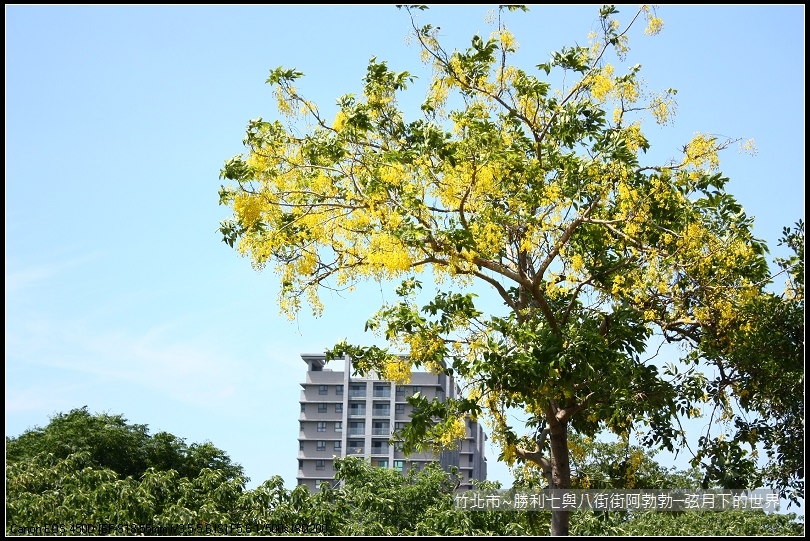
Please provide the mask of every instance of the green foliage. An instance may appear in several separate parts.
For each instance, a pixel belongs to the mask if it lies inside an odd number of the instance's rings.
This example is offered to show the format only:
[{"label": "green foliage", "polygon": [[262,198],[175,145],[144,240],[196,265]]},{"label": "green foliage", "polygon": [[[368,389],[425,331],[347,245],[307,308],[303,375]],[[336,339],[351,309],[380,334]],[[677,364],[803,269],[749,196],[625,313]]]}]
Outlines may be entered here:
[{"label": "green foliage", "polygon": [[804,536],[804,524],[796,521],[796,515],[767,514],[763,512],[743,511],[727,511],[723,512],[642,513],[626,523],[622,528],[622,535],[633,536],[799,536]]},{"label": "green foliage", "polygon": [[244,475],[241,466],[232,463],[226,454],[209,442],[187,445],[183,439],[163,431],[150,436],[147,425],[131,424],[121,415],[90,414],[86,406],[53,416],[46,427],[30,429],[17,437],[6,438],[6,460],[10,463],[19,463],[31,460],[41,455],[51,455],[56,459],[65,459],[77,453],[87,453],[88,466],[101,470],[110,469],[120,478],[132,477],[139,478],[150,468],[160,471],[175,470],[180,477],[195,478],[205,469],[221,470],[230,480]]},{"label": "green foliage", "polygon": [[229,523],[232,517],[233,504],[243,491],[246,480],[241,466],[232,463],[226,454],[209,442],[187,445],[184,439],[165,432],[150,435],[146,425],[129,424],[122,415],[92,414],[84,407],[55,415],[46,427],[28,430],[18,437],[6,438],[6,529],[11,525],[128,523],[165,525],[204,522]]},{"label": "green foliage", "polygon": [[[255,534],[303,534],[355,536],[412,535],[470,536],[475,535],[538,535],[548,531],[551,512],[481,512],[456,509],[454,491],[460,480],[457,471],[446,472],[434,463],[419,471],[411,469],[403,475],[393,469],[372,467],[369,462],[353,457],[337,460],[334,486],[325,482],[313,493],[304,484],[287,490],[281,477],[273,477],[252,490],[245,490],[243,477],[231,478],[225,470],[204,468],[195,478],[182,477],[174,470],[147,469],[140,478],[122,478],[110,469],[94,467],[94,460],[89,451],[80,451],[62,459],[46,453],[7,464],[6,534],[17,534],[19,525],[58,524],[126,524],[168,528],[182,524],[190,534],[228,533],[232,535]],[[576,535],[792,535],[801,534],[804,526],[791,515],[766,515],[758,513],[635,513],[573,513],[570,532]],[[608,444],[581,442],[588,450],[589,460],[577,464],[577,474],[595,480],[604,473],[600,487],[627,486],[627,475],[616,473],[615,464],[638,450],[620,443]],[[638,485],[670,488],[687,482],[694,474],[665,470],[642,451],[635,474]],[[500,490],[499,483],[479,482],[476,489]],[[221,527],[240,524],[241,529],[227,532]],[[273,525],[275,529],[256,529],[255,525]],[[88,532],[78,530],[63,532],[80,535]]]},{"label": "green foliage", "polygon": [[628,441],[609,442],[589,441],[582,437],[576,435],[571,438],[573,468],[575,479],[572,487],[584,489],[674,489],[678,488],[693,489],[700,485],[699,471],[695,468],[686,471],[661,466],[654,458],[653,452],[640,446],[630,445]]},{"label": "green foliage", "polygon": [[[719,438],[703,437],[695,463],[702,460],[706,471],[705,483],[715,482],[725,487],[741,487],[761,483],[778,488],[782,497],[798,503],[804,496],[804,370],[804,222],[799,220],[793,228],[785,228],[780,243],[791,249],[793,255],[775,260],[787,278],[783,295],[764,292],[741,306],[730,330],[724,337],[710,332],[701,345],[703,355],[718,368],[719,376],[709,383],[710,394],[717,397],[716,409],[725,414],[733,430]],[[767,456],[767,465],[760,469],[753,450],[763,448]],[[731,393],[736,401],[736,410],[724,396]]]},{"label": "green foliage", "polygon": [[149,467],[150,439],[146,425],[129,425],[122,416],[105,414],[91,415],[86,407],[75,409],[66,414],[59,413],[53,417],[47,427],[32,429],[15,438],[6,438],[6,456],[8,462],[18,462],[31,459],[41,454],[51,454],[58,459],[64,459],[75,453],[87,452],[93,467],[112,470],[122,477],[131,476],[140,476]]}]

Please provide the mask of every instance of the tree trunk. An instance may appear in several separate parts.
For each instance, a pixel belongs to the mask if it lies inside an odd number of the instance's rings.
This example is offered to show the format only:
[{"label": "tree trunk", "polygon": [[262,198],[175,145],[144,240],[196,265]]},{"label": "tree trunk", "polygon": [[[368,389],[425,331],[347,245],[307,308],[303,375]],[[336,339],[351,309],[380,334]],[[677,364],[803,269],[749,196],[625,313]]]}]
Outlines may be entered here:
[{"label": "tree trunk", "polygon": [[[551,489],[571,489],[571,481],[567,429],[567,422],[559,422],[554,414],[548,416],[548,421],[552,469],[552,484]],[[552,510],[551,531],[551,536],[569,536],[569,528],[570,512],[566,510]]]}]

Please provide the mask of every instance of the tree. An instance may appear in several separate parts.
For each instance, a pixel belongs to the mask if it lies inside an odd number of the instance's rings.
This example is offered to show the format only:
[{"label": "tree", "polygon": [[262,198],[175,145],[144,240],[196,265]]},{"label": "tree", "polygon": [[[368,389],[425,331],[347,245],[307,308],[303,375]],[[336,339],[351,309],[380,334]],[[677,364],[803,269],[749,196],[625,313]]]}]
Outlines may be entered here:
[{"label": "tree", "polygon": [[131,424],[121,415],[92,414],[84,407],[54,415],[46,427],[30,429],[17,437],[6,438],[6,462],[21,462],[33,459],[39,455],[52,455],[56,459],[65,459],[73,454],[87,452],[90,465],[95,468],[112,470],[120,479],[129,476],[140,478],[150,467],[160,471],[175,470],[181,477],[196,478],[205,468],[223,471],[230,480],[244,475],[241,465],[233,464],[225,453],[209,442],[186,445],[185,440],[166,432],[159,432],[150,436],[147,425]]},{"label": "tree", "polygon": [[[693,510],[672,512],[650,511],[602,511],[590,510],[573,514],[571,522],[571,534],[597,536],[612,535],[630,536],[729,535],[803,535],[804,527],[803,520],[791,513],[767,513],[763,510],[747,509],[734,511]],[[663,467],[655,458],[655,452],[632,444],[625,440],[602,442],[574,435],[571,439],[572,471],[572,484],[574,489],[653,489],[657,490],[682,489],[690,492],[700,485],[702,474],[696,466],[686,470]],[[520,468],[516,487],[532,488],[540,485],[536,470]],[[712,484],[707,488],[718,489],[720,485]]]},{"label": "tree", "polygon": [[[656,34],[663,22],[645,5],[623,28],[612,5],[599,10],[601,29],[588,46],[564,47],[531,72],[510,64],[518,44],[504,22],[504,5],[498,12],[495,30],[489,38],[475,36],[466,50],[447,51],[438,40],[438,28],[418,24],[413,14],[425,6],[409,6],[414,39],[433,72],[417,118],[409,119],[396,100],[416,78],[372,57],[359,95],[342,95],[333,121],[294,87],[303,73],[279,66],[266,81],[273,86],[283,120],[250,120],[245,141],[247,153],[226,161],[220,177],[232,182],[220,189],[220,203],[233,209],[233,217],[220,223],[223,240],[261,269],[270,262],[280,275],[280,308],[293,316],[307,300],[316,315],[323,310],[318,294],[321,289],[344,289],[364,280],[401,280],[399,302],[383,306],[365,325],[386,338],[390,348],[337,344],[329,357],[350,354],[359,372],[375,371],[392,380],[407,380],[411,365],[452,374],[465,383],[465,396],[439,404],[415,398],[415,421],[405,433],[406,445],[454,442],[467,415],[485,416],[508,464],[525,461],[540,468],[549,487],[571,488],[570,435],[592,437],[606,430],[622,436],[642,428],[642,443],[673,449],[686,441],[679,419],[700,415],[697,406],[718,398],[710,395],[700,353],[661,369],[645,354],[653,338],[697,351],[705,336],[726,340],[734,330],[736,309],[757,296],[768,279],[765,243],[752,235],[752,221],[725,188],[728,180],[720,171],[718,153],[736,142],[700,133],[684,144],[682,155],[660,165],[642,162],[650,144],[643,130],[648,120],[668,124],[675,107],[675,90],[654,93],[643,87],[638,64],[622,72],[609,61],[624,62],[633,23],[647,19],[646,34]],[[477,283],[492,289],[505,305],[502,313],[483,314],[468,288]],[[430,267],[442,287],[432,300],[422,301],[420,273]],[[530,433],[519,436],[507,418],[512,410],[525,413]],[[560,510],[553,515],[551,533],[568,534],[569,513]]]},{"label": "tree", "polygon": [[[281,477],[275,476],[252,490],[246,490],[243,477],[230,478],[224,470],[205,468],[195,478],[181,477],[175,469],[159,470],[150,466],[139,478],[121,478],[112,469],[95,466],[90,451],[83,450],[60,459],[49,453],[40,453],[28,459],[9,462],[6,471],[6,535],[37,534],[232,534],[401,535],[537,535],[548,529],[552,514],[547,511],[502,512],[465,510],[456,507],[454,490],[459,480],[457,471],[446,472],[434,463],[420,470],[413,468],[403,475],[393,469],[372,467],[370,462],[354,457],[336,460],[336,484],[323,483],[318,491],[310,492],[304,484],[287,490]],[[572,533],[582,535],[659,535],[666,533],[745,535],[796,535],[804,529],[794,515],[768,515],[752,512],[715,514],[709,521],[703,513],[594,513],[589,511],[574,513],[571,523]],[[626,485],[631,478],[638,487],[672,488],[690,477],[691,473],[665,470],[644,450],[621,443],[607,444],[582,440],[574,443],[574,455],[588,458],[574,464],[580,479],[585,475],[607,489]],[[616,477],[610,466],[621,461],[621,457],[630,457],[632,465]],[[483,490],[500,490],[498,483],[482,482],[475,488]],[[114,530],[100,528],[112,524],[120,526]]]},{"label": "tree", "polygon": [[804,536],[804,524],[798,521],[794,514],[767,514],[763,512],[745,511],[728,511],[724,512],[642,513],[625,524],[622,528],[622,535],[633,536],[702,536]]},{"label": "tree", "polygon": [[[146,425],[130,424],[122,415],[92,414],[84,407],[55,415],[46,427],[28,430],[18,437],[6,438],[6,534],[20,533],[11,530],[20,525],[139,524],[160,526],[203,523],[227,524],[237,517],[235,511],[247,481],[241,466],[232,463],[228,456],[209,442],[187,446],[182,438],[163,432],[150,436]],[[95,534],[100,533],[76,530],[72,534]]]},{"label": "tree", "polygon": [[[121,415],[91,414],[86,407],[74,409],[67,413],[59,413],[53,416],[47,426],[30,429],[17,437],[6,438],[6,461],[14,463],[33,459],[38,455],[51,454],[57,459],[65,459],[76,453],[86,452],[90,461],[95,467],[109,469],[122,477],[142,475],[148,467],[148,458],[151,439],[146,425],[130,424]],[[172,447],[172,453],[176,455],[176,449]]]},{"label": "tree", "polygon": [[[786,258],[777,258],[775,262],[787,278],[784,291],[781,295],[765,291],[748,299],[739,306],[723,333],[707,332],[697,353],[717,367],[717,377],[710,383],[711,393],[715,398],[717,417],[726,421],[727,431],[713,438],[706,434],[694,462],[705,461],[706,482],[719,482],[725,486],[739,483],[738,478],[755,476],[779,490],[781,496],[797,504],[804,496],[804,222],[799,220],[792,228],[784,228],[779,244],[787,246],[793,254]],[[757,474],[757,444],[764,448],[768,458],[765,468]],[[754,448],[750,454],[741,448],[743,442]]]}]

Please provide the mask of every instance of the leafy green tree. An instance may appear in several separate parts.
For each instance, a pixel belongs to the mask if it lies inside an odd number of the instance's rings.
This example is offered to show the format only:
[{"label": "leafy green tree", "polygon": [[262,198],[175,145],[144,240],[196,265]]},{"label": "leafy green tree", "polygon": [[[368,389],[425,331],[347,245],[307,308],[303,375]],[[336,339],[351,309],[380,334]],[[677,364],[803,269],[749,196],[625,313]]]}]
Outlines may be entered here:
[{"label": "leafy green tree", "polygon": [[780,514],[749,511],[726,511],[722,512],[641,513],[622,526],[622,534],[629,536],[771,536],[804,536],[804,524],[797,521],[796,516],[792,514]]},{"label": "leafy green tree", "polygon": [[[123,524],[158,526],[210,524],[228,524],[239,520],[237,504],[243,493],[245,481],[243,477],[232,478],[222,470],[203,469],[195,478],[182,477],[174,470],[159,471],[149,467],[138,479],[131,476],[123,478],[110,469],[96,467],[89,453],[84,451],[72,454],[64,459],[57,459],[51,454],[40,454],[32,459],[8,464],[6,470],[6,534],[14,534],[21,525],[42,525]],[[98,534],[98,531],[73,530],[64,532],[79,535]]]},{"label": "leafy green tree", "polygon": [[[797,503],[804,497],[804,224],[799,220],[793,228],[785,228],[780,243],[791,249],[792,255],[786,258],[777,258],[776,263],[786,277],[785,291],[780,295],[765,291],[741,304],[725,333],[708,331],[700,345],[699,355],[717,367],[718,376],[709,384],[715,403],[712,421],[724,421],[728,431],[716,437],[703,436],[695,462],[704,460],[705,482],[718,483],[725,487],[738,486],[746,479],[757,479],[778,489],[781,496]],[[758,465],[757,446],[763,447],[767,455],[767,464],[760,472]],[[742,445],[747,444],[753,451],[746,451]]]},{"label": "leafy green tree", "polygon": [[[232,463],[228,456],[209,442],[187,446],[182,438],[163,432],[151,436],[146,425],[130,424],[122,415],[92,414],[84,407],[55,415],[46,427],[28,430],[18,437],[6,438],[6,533],[13,533],[15,525],[124,523],[155,525],[210,523],[225,524],[236,518],[235,511],[246,482],[241,466]],[[89,532],[76,531],[68,533],[85,534]]]},{"label": "leafy green tree", "polygon": [[654,452],[637,445],[632,445],[626,439],[615,442],[601,442],[575,435],[571,439],[570,444],[574,477],[573,488],[586,489],[693,489],[699,486],[700,476],[697,469],[679,470],[675,467],[665,468],[654,459]]},{"label": "leafy green tree", "polygon": [[[265,523],[323,525],[328,535],[357,536],[404,535],[517,535],[535,533],[548,529],[548,515],[540,517],[498,512],[470,512],[455,508],[454,491],[460,480],[458,473],[448,473],[434,463],[421,470],[411,469],[404,475],[392,469],[374,467],[367,461],[354,456],[335,460],[336,478],[334,484],[324,482],[317,491],[311,493],[304,484],[291,490],[285,489],[281,478],[273,478],[252,491],[247,491],[239,501],[239,515],[244,523]],[[485,487],[495,488],[491,483]]]},{"label": "leafy green tree", "polygon": [[[455,503],[458,478],[434,464],[420,471],[413,469],[403,475],[391,469],[374,467],[367,461],[354,457],[336,460],[336,483],[322,483],[319,490],[311,493],[303,484],[291,490],[285,489],[281,478],[274,478],[255,490],[246,492],[240,501],[242,522],[325,524],[328,535],[355,536],[406,535],[540,535],[548,531],[552,514],[547,511],[473,511],[457,508]],[[765,514],[751,511],[714,513],[688,512],[627,513],[623,512],[597,513],[586,511],[571,515],[571,533],[577,535],[677,535],[684,532],[693,535],[794,535],[804,529],[794,515]],[[586,449],[594,448],[577,471],[610,472],[610,462],[634,453],[640,453],[634,476],[638,481],[637,487],[654,488],[673,488],[683,485],[693,489],[696,472],[667,469],[654,461],[648,452],[623,442],[605,443],[583,441],[576,443]],[[627,477],[599,484],[605,488],[627,487]],[[476,487],[482,490],[502,488],[495,483],[485,482]],[[253,510],[249,516],[245,509],[250,506]]]},{"label": "leafy green tree", "polygon": [[6,462],[22,462],[47,453],[58,459],[65,459],[76,453],[87,452],[91,467],[111,470],[122,478],[129,476],[140,478],[150,467],[160,471],[174,470],[182,477],[195,478],[205,468],[224,471],[229,479],[244,475],[241,466],[232,463],[226,454],[209,442],[187,445],[184,440],[166,432],[159,432],[150,436],[147,425],[131,424],[121,415],[91,414],[86,406],[54,415],[47,426],[30,429],[17,437],[6,437]]},{"label": "leafy green tree", "polygon": [[[243,477],[229,478],[225,471],[205,468],[196,478],[181,477],[176,471],[148,468],[140,478],[121,477],[108,468],[95,467],[89,451],[79,451],[62,460],[43,452],[29,459],[8,463],[6,471],[6,535],[20,535],[22,526],[62,524],[66,534],[86,535],[106,532],[70,528],[70,524],[109,524],[146,525],[177,533],[176,525],[184,525],[184,533],[203,534],[228,533],[234,535],[255,534],[375,535],[537,535],[549,530],[551,512],[520,512],[472,511],[456,508],[454,490],[460,481],[457,472],[446,472],[434,464],[419,471],[411,468],[405,476],[391,469],[372,467],[369,462],[353,457],[336,460],[337,482],[323,483],[318,491],[311,492],[303,485],[287,490],[281,477],[273,477],[252,490],[245,490]],[[709,516],[699,513],[605,513],[579,512],[572,515],[571,532],[578,535],[766,535],[794,535],[804,528],[792,515],[768,515],[753,513],[719,513]],[[624,443],[604,444],[582,441],[582,447],[595,449],[582,464],[577,463],[576,472],[589,472],[592,480],[599,479],[599,472],[613,472],[608,464],[637,451]],[[665,470],[644,452],[632,477],[642,484],[646,478],[663,487],[679,483],[690,474]],[[477,489],[500,489],[497,483],[481,482]],[[627,475],[599,486],[627,483]],[[137,534],[137,529],[107,533]],[[156,528],[143,533],[160,533]],[[224,530],[230,524],[239,529]]]},{"label": "leafy green tree", "polygon": [[[573,513],[571,523],[571,533],[575,535],[603,536],[608,535],[620,536],[739,535],[802,535],[804,528],[803,521],[791,513],[780,514],[754,510],[712,512],[691,510],[678,512],[644,511],[587,511]],[[571,439],[573,489],[694,489],[700,486],[702,475],[699,469],[680,470],[674,467],[666,468],[656,461],[653,452],[640,446],[630,445],[627,440],[612,442],[595,441],[575,435]],[[516,487],[542,487],[535,468],[520,468]],[[710,488],[719,488],[713,484]]]},{"label": "leafy green tree", "polygon": [[[622,70],[634,22],[647,20],[647,34],[656,34],[664,23],[645,5],[623,27],[612,5],[599,10],[599,27],[587,46],[564,47],[529,71],[510,63],[519,44],[506,25],[503,5],[489,38],[474,36],[468,49],[449,51],[440,43],[438,29],[411,18],[414,40],[432,71],[421,110],[410,118],[396,101],[415,79],[411,73],[393,71],[384,60],[370,59],[361,93],[340,96],[337,115],[331,120],[295,87],[303,73],[279,66],[266,81],[273,86],[282,120],[250,120],[245,141],[248,153],[227,160],[220,176],[232,182],[220,190],[220,202],[233,209],[233,217],[221,223],[222,238],[259,268],[272,264],[280,276],[280,308],[293,316],[306,300],[319,315],[321,289],[344,289],[366,280],[402,280],[398,302],[383,306],[365,325],[386,338],[391,348],[336,344],[329,357],[350,354],[359,372],[376,371],[388,379],[406,381],[412,365],[455,376],[466,385],[463,397],[440,404],[413,398],[417,411],[405,435],[406,446],[452,444],[463,430],[465,415],[486,417],[506,463],[531,462],[540,468],[549,487],[572,487],[570,436],[592,437],[606,430],[625,438],[633,430],[645,426],[644,445],[673,449],[686,443],[679,419],[700,415],[699,405],[722,399],[721,388],[711,389],[701,367],[709,348],[699,349],[704,339],[719,343],[735,334],[737,309],[759,296],[769,277],[765,243],[752,235],[752,220],[726,190],[728,179],[720,172],[718,153],[736,142],[701,133],[684,143],[682,154],[662,163],[647,163],[644,155],[651,145],[644,130],[649,121],[668,124],[675,109],[675,91],[654,92],[644,87],[638,64]],[[653,336],[698,352],[662,370],[644,355]],[[476,283],[490,288],[504,302],[504,312],[485,314],[475,306],[476,294],[462,290]],[[441,287],[431,301],[421,301],[419,273],[431,268]],[[509,411],[523,411],[530,432],[520,435],[508,420]],[[551,533],[568,534],[568,511],[554,512]],[[752,484],[751,472],[745,471],[732,482]]]},{"label": "leafy green tree", "polygon": [[131,475],[140,476],[148,466],[150,439],[146,425],[130,425],[123,416],[103,414],[95,415],[90,414],[86,406],[53,416],[46,427],[30,429],[17,437],[6,438],[6,458],[8,462],[17,462],[32,458],[41,454],[51,454],[58,459],[65,459],[74,453],[87,452],[94,466],[101,468],[107,468],[124,477]]}]

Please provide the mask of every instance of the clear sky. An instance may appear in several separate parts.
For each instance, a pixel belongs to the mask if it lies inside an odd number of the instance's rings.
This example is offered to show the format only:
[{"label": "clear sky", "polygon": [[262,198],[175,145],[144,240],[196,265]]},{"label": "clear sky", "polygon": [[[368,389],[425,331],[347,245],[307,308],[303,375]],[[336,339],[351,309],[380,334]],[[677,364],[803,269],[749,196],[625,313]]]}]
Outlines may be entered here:
[{"label": "clear sky", "polygon": [[[6,6],[5,316],[6,436],[16,436],[31,427],[47,425],[50,415],[86,405],[92,412],[110,412],[196,442],[211,441],[244,467],[251,487],[280,474],[289,488],[295,486],[300,384],[306,373],[299,353],[323,351],[345,337],[356,344],[376,341],[363,333],[363,322],[385,301],[393,298],[389,285],[370,284],[343,298],[325,296],[326,313],[318,320],[303,312],[295,323],[280,315],[276,305],[277,279],[271,271],[257,272],[222,241],[217,229],[228,209],[218,206],[219,172],[225,160],[243,151],[242,141],[249,118],[276,118],[272,89],[264,83],[271,69],[283,65],[307,74],[297,87],[327,112],[341,95],[359,91],[370,56],[426,79],[416,46],[407,44],[408,13],[386,6]],[[674,156],[696,131],[756,140],[759,153],[754,158],[731,149],[721,155],[723,172],[732,179],[728,188],[756,220],[755,233],[772,245],[772,256],[786,253],[775,245],[783,227],[804,218],[805,76],[803,4],[776,6],[662,6],[657,11],[666,26],[658,37],[642,36],[643,23],[631,37],[628,65],[639,63],[651,89],[677,88],[678,113],[672,126],[648,128],[652,160]],[[518,60],[528,71],[562,46],[584,45],[597,24],[598,5],[584,6],[532,6],[529,12],[507,13],[507,23],[521,45]],[[421,20],[440,27],[446,49],[465,48],[474,33],[487,37],[493,28],[484,21],[489,6],[442,6],[420,13]],[[511,486],[508,469],[497,461],[498,450],[488,447],[490,477]],[[620,19],[626,22],[636,7],[620,7]]]}]

